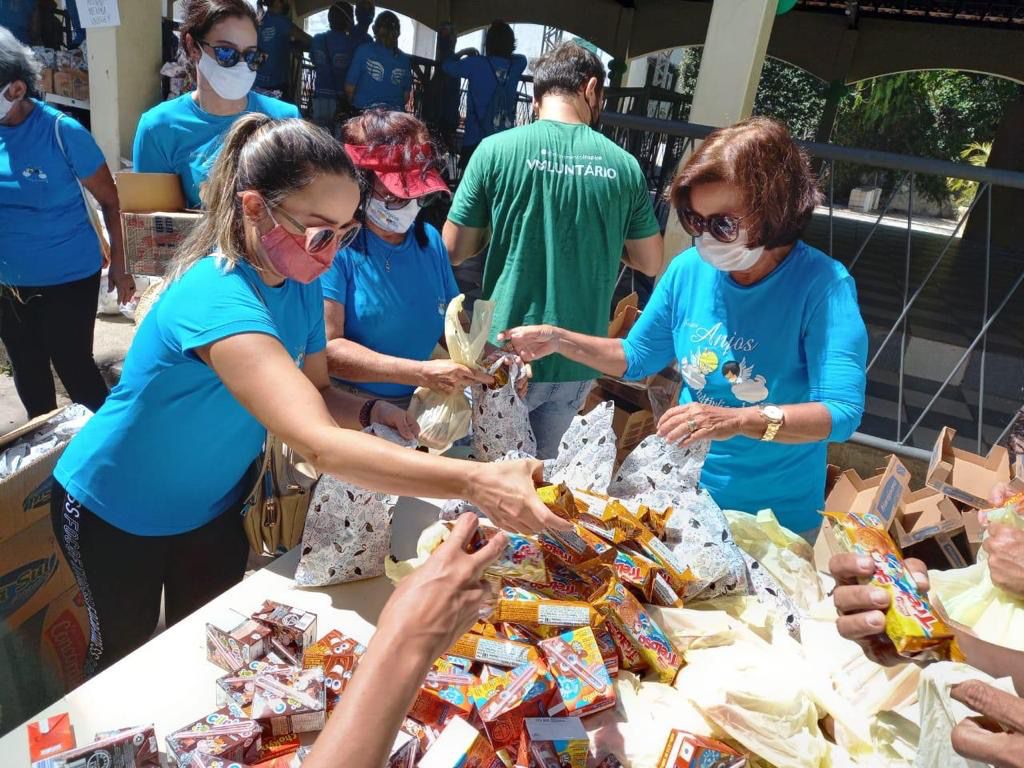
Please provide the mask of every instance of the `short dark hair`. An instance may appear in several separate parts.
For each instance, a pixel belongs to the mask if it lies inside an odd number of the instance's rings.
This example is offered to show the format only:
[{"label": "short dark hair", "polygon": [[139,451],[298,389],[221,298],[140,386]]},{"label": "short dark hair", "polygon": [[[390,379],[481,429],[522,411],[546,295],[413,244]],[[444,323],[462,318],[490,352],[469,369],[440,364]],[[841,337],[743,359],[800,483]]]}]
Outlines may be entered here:
[{"label": "short dark hair", "polygon": [[575,95],[591,77],[598,79],[599,87],[603,88],[606,76],[605,66],[594,53],[575,42],[569,41],[561,44],[539,59],[534,69],[534,99],[539,101],[548,93],[560,93],[564,95]]},{"label": "short dark hair", "polygon": [[351,5],[346,2],[337,2],[332,5],[328,11],[328,22],[329,26],[332,31],[343,32],[351,28],[353,24],[353,13]]},{"label": "short dark hair", "polygon": [[228,18],[248,18],[253,24],[255,28],[259,28],[259,22],[255,9],[245,0],[187,0],[183,12],[183,19],[180,29],[181,40],[184,47],[186,35],[190,36],[196,44],[207,36],[213,26]]},{"label": "short dark hair", "polygon": [[489,56],[496,56],[508,59],[513,55],[516,47],[516,40],[514,32],[511,26],[502,20],[495,20],[487,30],[484,41],[485,53]]},{"label": "short dark hair", "polygon": [[400,21],[397,15],[390,11],[384,11],[377,15],[377,16],[373,23],[373,29],[377,30],[385,26],[389,26],[400,29]]},{"label": "short dark hair", "polygon": [[736,185],[741,191],[747,206],[747,222],[743,227],[748,233],[748,247],[773,248],[790,244],[798,239],[822,197],[807,155],[796,143],[786,127],[780,122],[764,117],[753,117],[731,126],[714,130],[690,157],[673,181],[668,196],[681,220],[683,208],[688,205],[690,188],[702,183],[724,182]]}]

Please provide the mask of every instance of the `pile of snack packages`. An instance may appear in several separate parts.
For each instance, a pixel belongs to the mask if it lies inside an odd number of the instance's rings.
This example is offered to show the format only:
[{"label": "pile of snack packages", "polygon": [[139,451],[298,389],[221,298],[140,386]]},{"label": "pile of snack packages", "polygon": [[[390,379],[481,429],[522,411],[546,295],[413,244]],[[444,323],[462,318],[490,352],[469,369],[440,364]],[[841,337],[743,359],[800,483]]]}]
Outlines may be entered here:
[{"label": "pile of snack packages", "polygon": [[[883,524],[871,514],[829,514],[842,548],[873,557],[876,568],[872,583],[893,593],[885,630],[897,652],[912,660],[935,660],[930,666],[879,667],[837,633],[827,577],[815,571],[810,544],[778,524],[770,510],[754,515],[725,513],[696,486],[707,445],[679,448],[651,436],[616,469],[610,403],[576,419],[537,493],[550,510],[572,524],[572,531],[528,536],[509,534],[505,551],[485,574],[496,590],[491,612],[434,662],[394,744],[388,768],[698,768],[827,768],[833,766],[960,766],[947,744],[956,717],[947,692],[953,682],[971,677],[1010,687],[964,665],[952,633],[920,591]],[[207,655],[227,673],[216,682],[216,711],[176,730],[165,738],[169,764],[194,768],[294,768],[302,763],[301,735],[321,731],[358,665],[364,647],[335,629],[318,638],[316,615],[269,601],[253,614],[232,613],[207,624]],[[155,735],[151,727],[97,735],[98,743],[48,759],[46,768],[85,765],[100,750],[122,749],[139,766],[159,765]],[[465,502],[444,505],[440,521],[421,533],[416,559],[385,564],[388,577],[397,582],[423,563],[448,535],[452,518],[469,507]],[[483,522],[471,546],[478,549],[498,530]]]}]

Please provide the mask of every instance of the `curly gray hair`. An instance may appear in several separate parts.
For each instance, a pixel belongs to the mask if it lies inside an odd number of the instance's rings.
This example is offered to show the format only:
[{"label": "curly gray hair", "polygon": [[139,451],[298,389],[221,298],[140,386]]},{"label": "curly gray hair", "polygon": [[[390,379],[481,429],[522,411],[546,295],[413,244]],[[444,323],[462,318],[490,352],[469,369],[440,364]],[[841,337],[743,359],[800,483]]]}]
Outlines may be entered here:
[{"label": "curly gray hair", "polygon": [[25,83],[30,94],[38,96],[38,90],[41,66],[30,48],[19,41],[7,28],[0,26],[0,87],[4,87],[9,83],[20,80]]}]

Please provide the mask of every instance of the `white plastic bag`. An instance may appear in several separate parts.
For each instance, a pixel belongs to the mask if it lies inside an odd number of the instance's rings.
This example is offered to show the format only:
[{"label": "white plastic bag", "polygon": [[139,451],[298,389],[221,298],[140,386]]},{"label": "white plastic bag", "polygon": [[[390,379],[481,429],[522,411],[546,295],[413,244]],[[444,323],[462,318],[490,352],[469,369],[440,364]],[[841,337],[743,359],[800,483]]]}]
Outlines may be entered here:
[{"label": "white plastic bag", "polygon": [[[443,452],[468,433],[471,420],[471,407],[464,392],[456,392],[446,395],[421,387],[415,391],[409,407],[409,414],[420,426],[420,444]],[[465,296],[460,294],[449,303],[445,316],[445,334],[450,360],[470,368],[477,368],[490,332],[495,306],[493,302],[478,300],[475,304],[469,333],[463,329],[460,318]]]},{"label": "white plastic bag", "polygon": [[536,441],[529,418],[529,411],[525,402],[518,393],[517,386],[527,375],[522,364],[513,355],[503,355],[487,368],[487,374],[494,375],[504,367],[507,374],[507,382],[496,389],[477,384],[471,387],[472,407],[472,445],[474,458],[481,461],[493,461],[512,451],[518,451],[531,456],[536,456]]},{"label": "white plastic bag", "polygon": [[97,310],[97,315],[115,315],[119,314],[120,310],[117,299],[117,292],[108,292],[108,269],[104,268],[101,272]]}]

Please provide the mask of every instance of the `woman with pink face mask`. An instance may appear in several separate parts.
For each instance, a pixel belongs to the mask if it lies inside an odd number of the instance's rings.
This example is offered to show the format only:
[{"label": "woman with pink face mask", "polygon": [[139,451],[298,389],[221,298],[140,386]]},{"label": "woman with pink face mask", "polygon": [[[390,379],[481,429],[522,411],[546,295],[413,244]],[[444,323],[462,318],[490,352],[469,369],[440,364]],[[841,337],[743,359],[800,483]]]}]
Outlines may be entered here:
[{"label": "woman with pink face mask", "polygon": [[683,227],[694,239],[694,246],[674,258],[626,340],[591,337],[546,325],[507,330],[504,337],[526,361],[556,353],[614,376],[640,380],[676,362],[683,381],[678,405],[666,412],[657,426],[660,436],[684,446],[700,440],[712,440],[700,482],[722,508],[754,513],[770,507],[785,526],[810,538],[819,525],[825,485],[827,443],[848,440],[861,421],[865,393],[867,333],[859,312],[854,282],[842,264],[799,239],[821,196],[807,158],[782,124],[766,118],[755,118],[712,132],[675,177],[669,196]]},{"label": "woman with pink face mask", "polygon": [[533,484],[539,461],[492,465],[455,461],[405,449],[356,431],[375,421],[412,437],[417,429],[403,411],[381,400],[367,400],[331,387],[328,373],[322,291],[317,279],[360,228],[356,215],[360,192],[354,169],[341,144],[311,123],[252,114],[240,117],[228,135],[209,181],[209,212],[180,251],[165,290],[142,322],[125,362],[121,380],[97,414],[70,443],[56,467],[51,515],[54,529],[85,597],[91,622],[90,671],[109,664],[147,640],[157,622],[163,591],[168,625],[174,623],[242,578],[248,552],[239,513],[268,429],[325,471],[372,490],[403,495],[471,499],[499,525],[523,532],[566,526],[538,501]]}]

